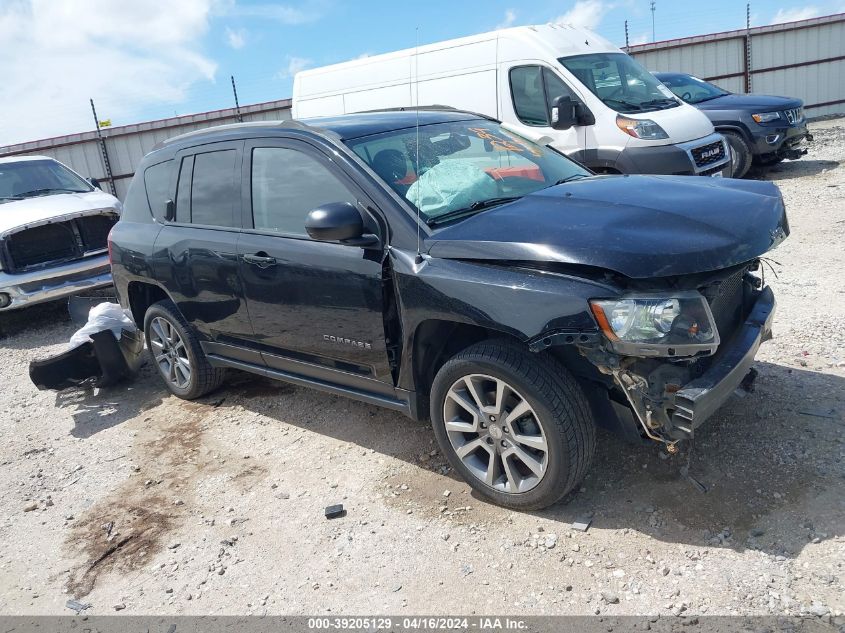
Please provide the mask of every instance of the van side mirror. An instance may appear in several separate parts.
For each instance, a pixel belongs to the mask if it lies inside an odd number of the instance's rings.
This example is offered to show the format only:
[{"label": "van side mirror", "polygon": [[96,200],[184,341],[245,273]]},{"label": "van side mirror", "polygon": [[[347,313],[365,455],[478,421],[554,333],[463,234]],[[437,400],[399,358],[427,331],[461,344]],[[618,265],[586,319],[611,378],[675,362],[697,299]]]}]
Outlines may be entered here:
[{"label": "van side mirror", "polygon": [[88,180],[89,184],[94,187],[98,189],[102,189],[100,182],[96,178],[92,177],[91,176]]},{"label": "van side mirror", "polygon": [[337,241],[348,245],[365,247],[376,245],[379,239],[376,235],[365,233],[364,221],[360,212],[354,204],[347,202],[337,202],[335,203],[328,203],[310,211],[306,218],[305,227],[308,234],[313,240],[332,242]]},{"label": "van side mirror", "polygon": [[567,130],[578,123],[578,116],[579,104],[568,95],[563,95],[554,99],[552,103],[551,114],[551,128],[558,130]]}]

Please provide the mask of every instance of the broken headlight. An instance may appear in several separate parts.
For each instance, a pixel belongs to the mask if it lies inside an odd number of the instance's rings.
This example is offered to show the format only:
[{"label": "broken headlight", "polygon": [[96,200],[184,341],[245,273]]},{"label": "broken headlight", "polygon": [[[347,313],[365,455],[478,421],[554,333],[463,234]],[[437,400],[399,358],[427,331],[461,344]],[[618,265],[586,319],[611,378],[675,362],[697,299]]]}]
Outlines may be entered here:
[{"label": "broken headlight", "polygon": [[719,335],[710,309],[704,297],[696,291],[685,291],[668,294],[632,294],[613,299],[597,299],[590,302],[592,311],[600,327],[614,350],[623,355],[640,356],[689,356],[704,352],[714,352],[719,343]]}]

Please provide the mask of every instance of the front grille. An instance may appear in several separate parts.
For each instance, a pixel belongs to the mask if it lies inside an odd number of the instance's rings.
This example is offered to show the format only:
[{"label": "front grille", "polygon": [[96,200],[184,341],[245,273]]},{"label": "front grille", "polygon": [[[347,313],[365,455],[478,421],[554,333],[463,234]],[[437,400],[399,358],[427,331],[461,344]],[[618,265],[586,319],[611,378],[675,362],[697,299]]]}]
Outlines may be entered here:
[{"label": "front grille", "polygon": [[108,233],[117,220],[117,215],[109,214],[83,217],[61,222],[56,222],[22,230],[7,237],[5,244],[5,256],[8,272],[18,272],[79,259],[89,254],[106,249]]},{"label": "front grille", "polygon": [[112,215],[98,215],[85,217],[76,220],[79,229],[84,251],[90,251],[99,250],[107,248],[107,240],[109,232],[118,219]]},{"label": "front grille", "polygon": [[796,108],[785,110],[784,113],[787,120],[790,124],[794,124],[801,121],[803,118],[803,109],[799,107],[800,108]]},{"label": "front grille", "polygon": [[723,343],[732,336],[743,320],[743,309],[744,277],[745,269],[742,269],[725,278],[712,283],[699,289],[708,302],[720,335],[720,339]]},{"label": "front grille", "polygon": [[723,160],[726,155],[724,145],[720,140],[712,143],[702,146],[690,150],[694,161],[697,167],[703,167]]},{"label": "front grille", "polygon": [[724,166],[720,165],[718,166],[709,168],[698,172],[698,176],[711,176],[717,173],[721,173],[724,169]]}]

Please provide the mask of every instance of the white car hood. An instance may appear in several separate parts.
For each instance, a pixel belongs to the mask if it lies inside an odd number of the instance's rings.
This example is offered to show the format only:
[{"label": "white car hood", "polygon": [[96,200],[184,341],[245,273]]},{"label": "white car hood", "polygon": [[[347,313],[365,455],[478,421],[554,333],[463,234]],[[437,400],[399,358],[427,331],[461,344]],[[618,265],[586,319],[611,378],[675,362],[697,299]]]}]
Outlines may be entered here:
[{"label": "white car hood", "polygon": [[0,236],[15,229],[19,229],[29,225],[46,223],[50,220],[71,216],[86,215],[100,211],[112,211],[119,214],[122,208],[120,201],[111,195],[96,189],[90,192],[82,193],[67,193],[39,196],[18,200],[0,202]]}]

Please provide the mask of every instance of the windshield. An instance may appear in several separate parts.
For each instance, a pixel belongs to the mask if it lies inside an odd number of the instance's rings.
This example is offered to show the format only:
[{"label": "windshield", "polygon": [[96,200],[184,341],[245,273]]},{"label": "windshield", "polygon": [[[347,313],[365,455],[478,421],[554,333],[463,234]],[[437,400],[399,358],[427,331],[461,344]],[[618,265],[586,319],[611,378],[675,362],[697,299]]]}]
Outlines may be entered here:
[{"label": "windshield", "polygon": [[694,76],[682,74],[673,74],[669,75],[661,75],[660,79],[673,93],[688,103],[695,104],[729,94],[729,93],[712,84],[702,80]]},{"label": "windshield", "polygon": [[[393,190],[417,209],[429,225],[481,211],[497,204],[502,204],[566,180],[587,177],[591,173],[550,148],[536,144],[489,120],[475,120],[426,125],[419,128],[408,128],[346,141],[347,145],[373,169]],[[417,153],[417,136],[419,136],[419,149]]]},{"label": "windshield", "polygon": [[0,163],[0,203],[30,197],[72,192],[80,193],[92,191],[92,187],[84,180],[56,161],[48,159],[42,160],[23,160],[15,162]]},{"label": "windshield", "polygon": [[583,54],[557,60],[606,105],[617,112],[625,113],[651,111],[677,107],[679,103],[670,91],[664,86],[650,73],[633,59],[624,53]]}]

